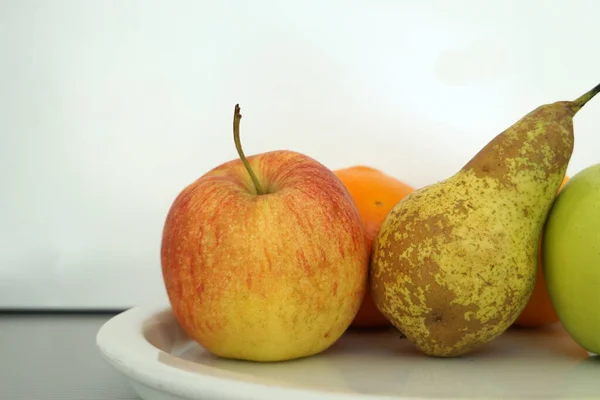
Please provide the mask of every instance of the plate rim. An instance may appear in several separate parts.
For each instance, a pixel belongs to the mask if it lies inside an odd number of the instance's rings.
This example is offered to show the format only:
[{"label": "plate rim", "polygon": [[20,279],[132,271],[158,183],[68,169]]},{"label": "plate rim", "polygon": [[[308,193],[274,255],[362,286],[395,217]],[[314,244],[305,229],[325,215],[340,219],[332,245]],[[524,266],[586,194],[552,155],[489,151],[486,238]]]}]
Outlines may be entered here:
[{"label": "plate rim", "polygon": [[245,381],[177,369],[157,362],[158,354],[163,351],[148,342],[143,333],[143,325],[150,319],[166,312],[173,313],[170,306],[136,306],[121,312],[104,323],[98,331],[96,337],[96,345],[103,359],[116,370],[130,379],[155,390],[188,399],[212,398],[223,399],[233,399],[280,400],[284,395],[290,400],[301,400],[309,398],[313,400],[407,400],[428,399],[423,397],[393,396],[356,393],[331,392],[308,388],[293,388],[265,383]]}]

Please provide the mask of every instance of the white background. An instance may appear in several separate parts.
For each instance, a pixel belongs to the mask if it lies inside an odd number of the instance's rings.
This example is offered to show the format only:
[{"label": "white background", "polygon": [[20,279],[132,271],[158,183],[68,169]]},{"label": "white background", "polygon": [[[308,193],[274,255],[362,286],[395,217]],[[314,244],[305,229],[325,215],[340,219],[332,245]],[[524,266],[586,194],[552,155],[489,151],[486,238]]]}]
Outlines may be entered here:
[{"label": "white background", "polygon": [[[495,135],[541,103],[575,98],[600,82],[600,3],[593,0],[463,1],[181,1],[0,1],[0,307],[117,308],[166,302],[159,262],[160,232],[168,209],[179,190],[211,168],[236,156],[231,133],[232,108],[238,101],[242,108],[242,139],[247,155],[283,148],[306,153],[333,169],[361,163],[379,168],[419,188],[453,174]],[[600,98],[588,104],[575,119],[576,145],[568,174],[600,161]]]}]

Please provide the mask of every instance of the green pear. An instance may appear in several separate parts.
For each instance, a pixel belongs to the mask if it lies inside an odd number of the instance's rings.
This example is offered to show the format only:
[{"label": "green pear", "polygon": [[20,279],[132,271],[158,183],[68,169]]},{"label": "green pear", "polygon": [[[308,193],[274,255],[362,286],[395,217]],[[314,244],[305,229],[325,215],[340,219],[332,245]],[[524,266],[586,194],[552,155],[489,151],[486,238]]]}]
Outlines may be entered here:
[{"label": "green pear", "polygon": [[370,279],[374,302],[385,317],[424,353],[434,356],[452,357],[467,353],[497,337],[514,322],[530,297],[535,282],[539,240],[545,220],[562,181],[572,154],[574,137],[572,117],[600,90],[600,84],[574,101],[562,101],[537,107],[493,139],[453,176],[415,191],[399,202],[386,217],[375,240],[371,260]]},{"label": "green pear", "polygon": [[600,354],[600,180],[600,162],[582,170],[570,179],[558,196],[548,216],[542,242],[542,254],[544,261],[544,274],[549,295],[562,325],[577,343],[589,352]]}]

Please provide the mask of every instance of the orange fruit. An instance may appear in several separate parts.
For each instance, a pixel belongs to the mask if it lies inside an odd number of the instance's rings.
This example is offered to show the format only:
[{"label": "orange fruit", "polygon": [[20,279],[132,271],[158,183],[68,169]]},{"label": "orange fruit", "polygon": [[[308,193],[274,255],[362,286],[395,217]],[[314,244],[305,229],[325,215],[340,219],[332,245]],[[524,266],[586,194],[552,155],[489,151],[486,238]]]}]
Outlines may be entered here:
[{"label": "orange fruit", "polygon": [[[538,265],[535,285],[531,296],[526,306],[514,323],[515,326],[526,327],[537,327],[554,323],[560,321],[555,311],[548,293],[545,280],[543,273],[543,263],[540,250],[538,257]],[[565,185],[569,178],[566,175],[558,191]]]},{"label": "orange fruit", "polygon": [[[385,218],[392,208],[402,199],[415,189],[411,186],[374,168],[363,166],[354,166],[333,171],[346,187],[350,193],[357,207],[365,229],[365,239],[370,253],[373,242]],[[378,327],[389,326],[389,322],[378,310],[367,287],[363,302],[352,323],[353,327]]]}]

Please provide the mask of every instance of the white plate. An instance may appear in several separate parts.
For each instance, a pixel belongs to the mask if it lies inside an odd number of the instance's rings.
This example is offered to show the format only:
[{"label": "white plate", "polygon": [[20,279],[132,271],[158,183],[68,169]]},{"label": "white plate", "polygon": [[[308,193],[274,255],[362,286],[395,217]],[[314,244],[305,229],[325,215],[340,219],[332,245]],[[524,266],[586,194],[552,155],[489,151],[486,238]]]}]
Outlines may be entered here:
[{"label": "white plate", "polygon": [[440,359],[424,356],[393,329],[377,332],[349,331],[330,349],[316,356],[287,362],[265,364],[221,359],[213,356],[187,337],[180,328],[169,309],[135,308],[115,316],[102,327],[97,336],[97,344],[105,360],[130,379],[134,388],[144,400],[202,399],[243,400],[299,399],[326,400],[439,399],[462,398],[592,398],[600,396],[600,359],[581,349],[558,324],[541,330],[525,330],[511,329],[496,340],[471,355],[460,358]]}]

